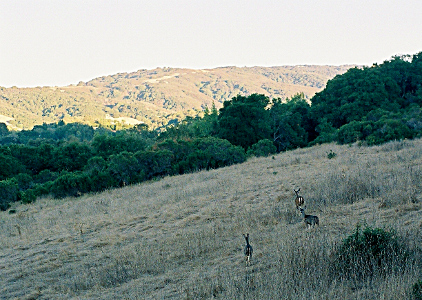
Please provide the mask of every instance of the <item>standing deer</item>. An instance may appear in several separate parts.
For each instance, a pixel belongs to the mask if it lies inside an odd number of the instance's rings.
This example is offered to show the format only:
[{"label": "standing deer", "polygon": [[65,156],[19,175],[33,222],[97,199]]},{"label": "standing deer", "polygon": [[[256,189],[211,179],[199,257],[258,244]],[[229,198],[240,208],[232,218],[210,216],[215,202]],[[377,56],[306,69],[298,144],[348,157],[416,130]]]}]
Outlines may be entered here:
[{"label": "standing deer", "polygon": [[247,235],[243,234],[243,235],[246,241],[246,245],[244,251],[244,255],[245,253],[247,263],[249,263],[252,257],[253,249],[251,245],[249,243],[249,233],[245,234]]},{"label": "standing deer", "polygon": [[307,226],[307,228],[310,228],[315,226],[316,225],[320,226],[319,225],[319,219],[318,217],[313,215],[309,215],[305,214],[305,210],[303,208],[299,208],[300,211],[304,220],[304,222]]},{"label": "standing deer", "polygon": [[304,198],[301,196],[299,196],[300,187],[296,192],[295,188],[294,191],[296,195],[295,203],[296,205],[296,209],[299,209],[304,203]]}]

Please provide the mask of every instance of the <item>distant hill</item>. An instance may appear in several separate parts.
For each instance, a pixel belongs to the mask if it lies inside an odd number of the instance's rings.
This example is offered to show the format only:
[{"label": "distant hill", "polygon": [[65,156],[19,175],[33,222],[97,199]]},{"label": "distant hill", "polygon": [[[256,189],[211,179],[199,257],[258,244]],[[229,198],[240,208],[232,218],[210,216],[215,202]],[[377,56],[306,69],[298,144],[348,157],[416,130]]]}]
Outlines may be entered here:
[{"label": "distant hill", "polygon": [[35,125],[60,121],[71,122],[79,122],[91,125],[108,124],[119,121],[134,124],[141,122],[148,124],[152,128],[161,127],[173,121],[179,121],[188,116],[193,116],[214,103],[217,108],[221,107],[223,102],[239,94],[246,96],[255,93],[265,94],[271,98],[286,98],[302,91],[308,100],[315,94],[324,88],[328,80],[339,74],[345,73],[352,65],[341,66],[291,66],[269,67],[225,67],[203,70],[171,68],[159,68],[152,70],[141,70],[131,73],[122,73],[97,78],[90,81],[64,87],[8,88],[0,87],[0,120],[6,120],[10,128],[30,129]]}]

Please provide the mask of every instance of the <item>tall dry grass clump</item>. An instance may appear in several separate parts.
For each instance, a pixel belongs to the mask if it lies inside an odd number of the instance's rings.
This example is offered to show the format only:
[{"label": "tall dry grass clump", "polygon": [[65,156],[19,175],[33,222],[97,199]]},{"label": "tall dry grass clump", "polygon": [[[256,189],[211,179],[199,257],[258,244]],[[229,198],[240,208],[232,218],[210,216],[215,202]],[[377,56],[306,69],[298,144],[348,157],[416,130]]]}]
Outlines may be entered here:
[{"label": "tall dry grass clump", "polygon": [[[46,198],[29,205],[16,205],[14,214],[0,213],[0,295],[6,299],[294,299],[408,299],[420,295],[421,265],[421,210],[422,140],[389,142],[383,146],[367,147],[327,144],[282,153],[273,157],[249,159],[246,163],[216,170],[171,177],[81,197],[58,200]],[[307,229],[296,208],[294,190],[299,188],[305,200],[306,213],[318,215],[321,226]],[[250,263],[246,264],[244,254],[245,240],[242,233],[250,233],[250,241],[254,251]]]}]

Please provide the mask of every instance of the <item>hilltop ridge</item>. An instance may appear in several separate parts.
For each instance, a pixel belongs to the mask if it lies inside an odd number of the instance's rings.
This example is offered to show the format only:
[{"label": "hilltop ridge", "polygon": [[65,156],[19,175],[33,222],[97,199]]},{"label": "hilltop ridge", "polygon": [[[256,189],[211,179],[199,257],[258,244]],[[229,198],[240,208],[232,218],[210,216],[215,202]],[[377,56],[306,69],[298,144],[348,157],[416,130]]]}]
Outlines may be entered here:
[{"label": "hilltop ridge", "polygon": [[13,119],[8,119],[8,124],[16,128],[30,129],[35,125],[60,121],[77,122],[93,125],[114,122],[110,118],[130,118],[147,124],[152,128],[164,126],[172,120],[180,121],[187,116],[194,116],[207,107],[211,107],[214,103],[217,108],[221,107],[223,102],[239,94],[247,96],[256,92],[271,97],[284,99],[302,91],[308,100],[317,92],[324,88],[328,80],[339,74],[345,73],[353,65],[329,66],[302,65],[302,66],[256,67],[223,67],[211,69],[159,68],[151,70],[142,69],[135,72],[117,74],[99,77],[89,81],[63,87],[8,88],[0,87],[0,115]]}]

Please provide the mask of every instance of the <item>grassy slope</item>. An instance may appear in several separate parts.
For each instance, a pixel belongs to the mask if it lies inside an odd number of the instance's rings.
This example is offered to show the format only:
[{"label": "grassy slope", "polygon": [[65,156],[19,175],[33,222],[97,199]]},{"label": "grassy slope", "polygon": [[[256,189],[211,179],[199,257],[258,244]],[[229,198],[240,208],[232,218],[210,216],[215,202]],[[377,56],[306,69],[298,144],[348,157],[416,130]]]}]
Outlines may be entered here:
[{"label": "grassy slope", "polygon": [[[209,299],[214,296],[220,299],[397,299],[407,297],[413,283],[418,280],[422,267],[418,265],[411,267],[403,274],[390,276],[356,288],[351,282],[340,282],[331,280],[329,263],[334,245],[353,232],[357,223],[390,228],[405,236],[410,247],[422,244],[420,235],[422,208],[422,140],[389,143],[371,148],[354,146],[324,145],[283,153],[271,158],[251,159],[246,163],[216,170],[166,178],[161,180],[109,191],[99,194],[61,200],[42,199],[31,205],[17,207],[17,214],[0,213],[0,295],[5,298],[36,299]],[[319,215],[321,227],[307,230],[295,211],[293,189],[299,187],[304,198],[308,213]],[[254,254],[251,265],[246,267],[243,255],[244,240],[241,233],[250,233]],[[331,150],[338,155],[333,159],[327,159],[327,153]]]}]

